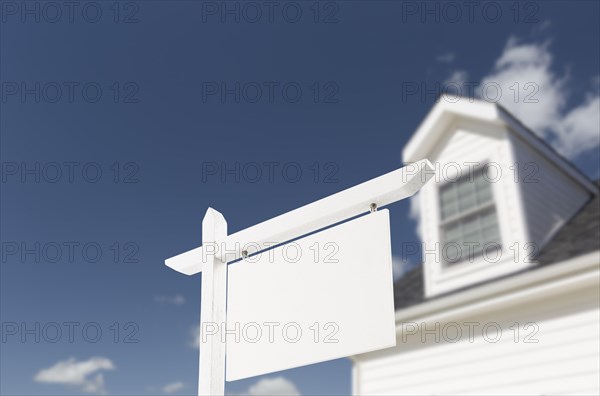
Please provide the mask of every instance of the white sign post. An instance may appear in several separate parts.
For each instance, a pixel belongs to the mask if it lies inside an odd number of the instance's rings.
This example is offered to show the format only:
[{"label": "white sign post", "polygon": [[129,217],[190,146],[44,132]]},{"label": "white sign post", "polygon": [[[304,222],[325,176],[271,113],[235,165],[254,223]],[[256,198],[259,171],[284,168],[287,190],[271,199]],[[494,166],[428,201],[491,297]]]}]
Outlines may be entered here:
[{"label": "white sign post", "polygon": [[[200,343],[199,395],[224,395],[225,357],[227,351],[227,380],[234,380],[388,347],[395,345],[395,330],[391,276],[391,251],[389,231],[389,216],[387,210],[353,220],[309,236],[305,235],[413,195],[434,175],[433,165],[427,160],[422,160],[228,236],[227,223],[220,213],[209,207],[203,222],[202,246],[166,260],[166,265],[189,276],[202,271]],[[228,327],[252,324],[254,337],[263,325],[273,329],[273,318],[281,327],[293,323],[305,331],[310,325],[311,335],[305,335],[304,343],[284,341],[288,344],[258,342],[254,339],[226,344],[227,334],[241,330]],[[315,242],[333,242],[339,250],[338,262],[327,263],[307,260],[306,252]],[[281,253],[292,239],[301,238],[295,242],[301,249],[305,259],[267,261],[272,253]],[[328,338],[339,342],[307,344],[306,337],[313,337],[318,330],[316,327],[328,325],[339,332],[339,338]],[[248,261],[232,264],[228,282],[227,263],[245,257]],[[300,285],[314,293],[302,298]],[[352,308],[362,311],[362,317],[356,318]],[[335,304],[326,300],[329,296],[337,297]],[[231,310],[232,320],[227,319],[226,310]],[[281,245],[263,255],[263,250]],[[365,298],[356,298],[357,292]],[[265,295],[269,291],[278,295]]]},{"label": "white sign post", "polygon": [[[207,253],[204,263],[202,277],[200,323],[221,323],[226,321],[227,268],[227,263],[222,261],[212,253]],[[198,391],[199,395],[220,395],[224,394],[225,358],[225,342],[215,342],[211,340],[211,342],[205,342],[199,357],[199,382]],[[227,224],[222,214],[209,207],[202,222],[202,242],[204,246],[224,240],[227,235]]]}]

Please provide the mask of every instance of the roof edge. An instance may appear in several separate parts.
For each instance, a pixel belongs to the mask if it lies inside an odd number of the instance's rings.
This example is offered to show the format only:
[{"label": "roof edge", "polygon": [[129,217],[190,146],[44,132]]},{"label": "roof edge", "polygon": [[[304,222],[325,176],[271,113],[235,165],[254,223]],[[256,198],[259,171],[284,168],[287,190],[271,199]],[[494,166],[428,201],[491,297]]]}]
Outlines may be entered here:
[{"label": "roof edge", "polygon": [[471,98],[464,97],[454,102],[449,102],[441,98],[423,120],[402,151],[402,156],[405,163],[414,162],[422,158],[427,158],[441,136],[450,123],[459,117],[468,118],[496,125],[502,125],[518,136],[567,175],[576,181],[589,192],[594,195],[598,194],[598,186],[567,159],[559,153],[544,140],[537,135],[520,120],[499,104],[493,103]]},{"label": "roof edge", "polygon": [[400,323],[407,320],[446,314],[454,310],[472,303],[483,304],[485,299],[492,299],[507,294],[514,293],[530,287],[556,281],[563,281],[570,277],[575,277],[592,271],[598,272],[600,268],[600,250],[596,250],[589,253],[579,256],[548,266],[543,267],[536,270],[521,274],[518,278],[512,277],[500,280],[491,284],[486,284],[454,294],[450,295],[445,298],[435,299],[396,311],[396,322]]},{"label": "roof edge", "polygon": [[499,109],[495,104],[471,98],[461,98],[455,102],[447,102],[441,96],[435,105],[430,110],[404,148],[402,154],[403,162],[413,162],[418,158],[422,156],[426,157],[433,148],[438,137],[443,133],[445,128],[457,117],[462,117],[485,121],[497,124],[503,123]]},{"label": "roof edge", "polygon": [[501,105],[496,105],[506,126],[524,140],[531,146],[541,155],[556,165],[562,171],[577,182],[593,195],[598,195],[598,186],[586,175],[569,160],[559,153],[546,141],[537,135],[520,120]]}]

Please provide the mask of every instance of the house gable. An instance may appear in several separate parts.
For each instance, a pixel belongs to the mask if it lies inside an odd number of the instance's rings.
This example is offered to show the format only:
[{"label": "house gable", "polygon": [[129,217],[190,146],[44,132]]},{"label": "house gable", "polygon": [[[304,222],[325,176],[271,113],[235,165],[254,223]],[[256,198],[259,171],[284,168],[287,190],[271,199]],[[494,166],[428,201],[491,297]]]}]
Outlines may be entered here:
[{"label": "house gable", "polygon": [[[419,200],[425,296],[432,297],[527,269],[535,265],[535,258],[553,236],[585,203],[597,188],[567,162],[525,128],[521,123],[497,105],[478,101],[471,103],[465,100],[459,103],[440,102],[430,112],[404,150],[403,155],[405,162],[411,162],[419,158],[430,158],[436,169],[436,177],[414,198]],[[485,213],[470,209],[468,204],[458,204],[466,207],[464,216],[449,224],[441,208],[445,200],[444,191],[450,183],[459,183],[468,175],[471,183],[475,170],[486,168],[491,198]],[[475,224],[484,221],[497,222],[498,229],[493,244],[473,248],[476,244],[483,245],[484,237],[472,242],[467,232]],[[454,262],[448,258],[459,250],[464,255],[469,252],[468,259]],[[456,234],[456,228],[467,230],[456,240],[448,236]],[[471,249],[481,249],[475,255]],[[455,240],[463,241],[458,245]]]}]

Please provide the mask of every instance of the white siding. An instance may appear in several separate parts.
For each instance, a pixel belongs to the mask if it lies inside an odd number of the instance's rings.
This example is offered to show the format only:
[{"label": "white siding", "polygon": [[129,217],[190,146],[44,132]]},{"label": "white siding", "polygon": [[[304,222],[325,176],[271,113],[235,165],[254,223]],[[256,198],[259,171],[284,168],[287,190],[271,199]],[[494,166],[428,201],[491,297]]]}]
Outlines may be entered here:
[{"label": "white siding", "polygon": [[[440,343],[435,343],[435,334],[425,334],[415,331],[410,335],[399,335],[397,347],[392,349],[359,357],[355,368],[355,395],[422,395],[441,394],[480,395],[517,394],[521,395],[588,394],[600,394],[600,316],[597,284],[594,286],[549,298],[527,301],[499,311],[491,311],[479,316],[467,316],[440,323]],[[486,342],[482,335],[482,328],[485,323],[498,323],[502,329],[502,335],[497,343]],[[533,330],[523,331],[523,325],[530,322],[536,323],[539,330],[530,340],[538,339],[538,343],[525,343],[523,337]],[[455,329],[447,323],[458,323],[462,328],[463,335],[457,343],[444,340],[444,324],[449,338],[455,337]],[[514,339],[515,332],[509,328],[517,321],[520,326],[520,338],[517,343]],[[473,343],[469,339],[468,322],[476,322]],[[490,327],[488,335],[492,338],[496,332]],[[426,327],[434,330],[434,323],[429,322]]]},{"label": "white siding", "polygon": [[589,193],[580,185],[553,164],[539,154],[530,146],[520,141],[519,137],[511,136],[516,162],[521,170],[519,180],[529,233],[529,237],[539,251],[559,228],[577,212],[590,197]]}]

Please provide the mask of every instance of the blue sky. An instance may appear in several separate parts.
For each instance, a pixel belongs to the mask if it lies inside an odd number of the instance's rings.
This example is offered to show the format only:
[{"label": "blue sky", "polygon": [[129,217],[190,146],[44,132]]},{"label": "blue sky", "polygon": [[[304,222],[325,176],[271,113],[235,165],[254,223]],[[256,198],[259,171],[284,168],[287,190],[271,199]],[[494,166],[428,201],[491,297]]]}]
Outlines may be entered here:
[{"label": "blue sky", "polygon": [[[201,220],[208,205],[225,215],[231,233],[402,166],[400,151],[435,102],[435,93],[422,92],[453,83],[498,82],[504,89],[500,101],[592,178],[599,178],[598,132],[600,51],[599,4],[592,1],[501,2],[481,3],[474,10],[445,8],[441,2],[418,2],[366,1],[278,3],[272,14],[263,6],[261,19],[252,23],[256,10],[237,2],[151,1],[125,2],[77,2],[73,10],[32,1],[0,3],[1,157],[1,322],[0,393],[9,395],[107,393],[112,395],[195,394],[197,381],[197,356],[193,336],[199,320],[200,276],[186,277],[164,266],[164,259],[200,245]],[[262,394],[287,388],[305,395],[348,394],[351,388],[351,363],[344,359],[227,384],[231,394]],[[418,241],[408,201],[391,205],[392,244]],[[520,95],[534,92],[522,85],[534,82],[536,104],[515,101],[509,88],[517,82]],[[416,255],[409,258],[409,266],[420,261]],[[71,343],[68,325],[74,329]]]}]

